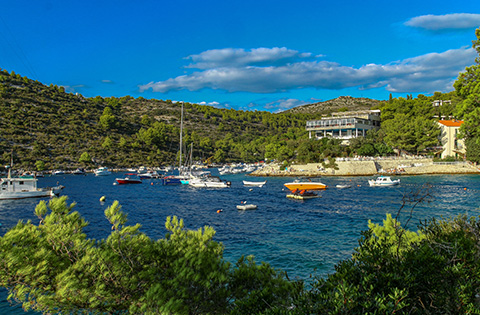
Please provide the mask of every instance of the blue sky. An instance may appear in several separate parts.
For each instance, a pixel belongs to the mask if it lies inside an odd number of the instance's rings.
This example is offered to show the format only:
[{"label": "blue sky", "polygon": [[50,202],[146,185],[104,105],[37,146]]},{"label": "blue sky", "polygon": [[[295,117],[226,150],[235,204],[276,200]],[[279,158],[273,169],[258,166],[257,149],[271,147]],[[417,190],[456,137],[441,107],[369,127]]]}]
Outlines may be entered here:
[{"label": "blue sky", "polygon": [[360,1],[244,0],[240,1],[210,0],[196,1],[186,0],[166,1],[140,0],[134,1],[46,0],[12,1],[0,0],[0,68],[15,72],[46,84],[55,84],[88,97],[129,96],[188,102],[245,110],[264,110],[276,112],[300,105],[329,100],[341,96],[365,97],[382,100],[387,99],[391,93],[394,97],[452,91],[453,82],[460,71],[473,64],[477,54],[471,47],[476,28],[480,27],[480,5],[478,0],[446,1],[405,0],[401,2],[370,0]]}]

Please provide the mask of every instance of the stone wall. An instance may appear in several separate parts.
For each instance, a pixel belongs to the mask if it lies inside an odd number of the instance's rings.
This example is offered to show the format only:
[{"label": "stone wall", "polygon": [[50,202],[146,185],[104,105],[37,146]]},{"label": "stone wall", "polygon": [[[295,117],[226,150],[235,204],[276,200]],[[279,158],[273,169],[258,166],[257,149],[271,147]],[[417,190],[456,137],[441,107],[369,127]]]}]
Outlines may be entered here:
[{"label": "stone wall", "polygon": [[407,175],[436,174],[480,174],[479,168],[469,163],[445,164],[434,164],[432,159],[376,159],[374,160],[350,160],[344,161],[340,160],[336,161],[336,169],[328,168],[323,168],[321,163],[312,163],[300,165],[295,165],[285,168],[281,168],[280,165],[274,163],[266,165],[265,167],[254,172],[249,175],[256,176],[303,176],[307,177],[324,176],[369,176],[378,174]]}]

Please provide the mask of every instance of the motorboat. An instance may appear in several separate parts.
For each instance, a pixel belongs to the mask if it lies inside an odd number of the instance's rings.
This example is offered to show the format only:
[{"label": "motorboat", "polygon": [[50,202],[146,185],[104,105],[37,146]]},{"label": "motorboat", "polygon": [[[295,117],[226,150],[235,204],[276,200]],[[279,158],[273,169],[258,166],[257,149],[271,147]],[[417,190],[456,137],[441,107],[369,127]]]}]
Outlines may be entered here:
[{"label": "motorboat", "polygon": [[111,173],[111,171],[106,167],[100,167],[94,171],[95,175],[98,176],[103,176],[110,175]]},{"label": "motorboat", "polygon": [[182,178],[173,175],[169,175],[162,178],[161,181],[162,185],[181,185],[182,183]]},{"label": "motorboat", "polygon": [[31,198],[38,197],[50,197],[58,195],[64,186],[60,185],[55,187],[37,188],[37,183],[38,179],[34,178],[11,178],[10,176],[7,178],[0,178],[0,200],[17,199]]},{"label": "motorboat", "polygon": [[231,182],[221,180],[218,176],[207,176],[198,178],[190,179],[189,181],[189,185],[193,187],[200,188],[226,188],[231,186]]},{"label": "motorboat", "polygon": [[266,181],[261,182],[249,181],[245,181],[244,179],[243,184],[244,186],[255,187],[264,187],[262,186],[266,184]]},{"label": "motorboat", "polygon": [[139,178],[135,176],[138,174],[132,173],[128,173],[124,175],[127,177],[121,178],[116,178],[116,180],[119,185],[128,184],[141,184],[142,182],[143,181]]},{"label": "motorboat", "polygon": [[76,170],[71,173],[74,175],[86,175],[86,173],[85,169],[81,168],[77,168]]},{"label": "motorboat", "polygon": [[344,189],[351,188],[352,186],[348,184],[342,184],[344,185],[340,184],[338,184],[337,183],[336,188],[340,189]]},{"label": "motorboat", "polygon": [[257,209],[257,205],[253,204],[240,204],[242,205],[238,205],[235,207],[239,210],[253,210]]},{"label": "motorboat", "polygon": [[372,186],[392,186],[397,185],[400,183],[400,179],[394,180],[393,180],[388,176],[380,176],[375,179],[369,180],[368,181],[369,185]]},{"label": "motorboat", "polygon": [[286,183],[283,185],[292,191],[296,189],[301,190],[325,190],[328,186],[320,182],[310,181],[303,181],[295,180],[297,181]]}]

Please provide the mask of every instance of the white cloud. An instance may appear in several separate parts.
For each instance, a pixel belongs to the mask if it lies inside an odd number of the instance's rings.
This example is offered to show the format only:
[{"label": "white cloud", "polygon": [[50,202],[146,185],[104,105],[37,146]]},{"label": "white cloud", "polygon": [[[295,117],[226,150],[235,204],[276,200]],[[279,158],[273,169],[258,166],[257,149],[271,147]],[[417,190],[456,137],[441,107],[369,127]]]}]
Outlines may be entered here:
[{"label": "white cloud", "polygon": [[[156,92],[165,93],[176,90],[185,90],[196,91],[205,88],[232,92],[272,93],[308,88],[337,90],[352,87],[357,87],[363,90],[383,87],[392,92],[426,93],[451,90],[451,82],[465,67],[474,63],[476,52],[472,48],[465,47],[438,53],[432,53],[419,56],[386,64],[368,64],[358,68],[351,67],[328,61],[302,61],[280,64],[267,64],[263,66],[254,65],[259,60],[278,60],[272,55],[295,55],[292,50],[282,49],[285,54],[276,54],[272,51],[260,55],[264,57],[254,58],[253,55],[240,53],[237,60],[233,56],[221,58],[218,53],[216,59],[203,54],[197,55],[204,57],[197,59],[202,66],[209,64],[210,68],[158,82],[152,82],[139,86],[141,92],[150,89]],[[227,65],[226,60],[231,58],[231,64]],[[264,56],[272,54],[270,59]],[[223,65],[218,67],[213,65]]]},{"label": "white cloud", "polygon": [[457,14],[435,15],[425,15],[412,18],[405,23],[405,25],[429,30],[434,31],[450,29],[459,29],[478,28],[480,25],[480,14],[456,13]]},{"label": "white cloud", "polygon": [[185,59],[190,59],[193,63],[187,66],[187,68],[208,69],[228,66],[229,67],[236,67],[248,65],[268,64],[277,63],[286,63],[301,59],[310,58],[313,56],[309,53],[301,53],[295,50],[288,49],[284,47],[276,47],[272,48],[258,48],[249,50],[229,48],[209,50],[196,55],[190,55]]}]

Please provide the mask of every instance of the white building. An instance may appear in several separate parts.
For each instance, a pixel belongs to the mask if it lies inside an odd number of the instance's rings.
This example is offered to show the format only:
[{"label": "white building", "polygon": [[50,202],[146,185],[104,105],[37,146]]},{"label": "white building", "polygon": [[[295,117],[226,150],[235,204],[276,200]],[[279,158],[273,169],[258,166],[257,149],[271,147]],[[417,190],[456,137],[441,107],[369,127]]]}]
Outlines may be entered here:
[{"label": "white building", "polygon": [[458,136],[460,126],[463,124],[463,121],[457,120],[439,120],[438,123],[441,129],[441,133],[440,138],[442,146],[441,158],[452,157],[464,157],[466,153],[466,148],[463,139],[459,139]]},{"label": "white building", "polygon": [[306,126],[306,130],[309,131],[309,138],[315,137],[317,139],[328,137],[333,138],[346,140],[362,136],[365,136],[367,131],[373,129],[379,129],[380,125],[380,110],[366,110],[362,111],[357,111],[333,113],[331,117],[322,118],[319,120],[315,120],[307,121]]}]

